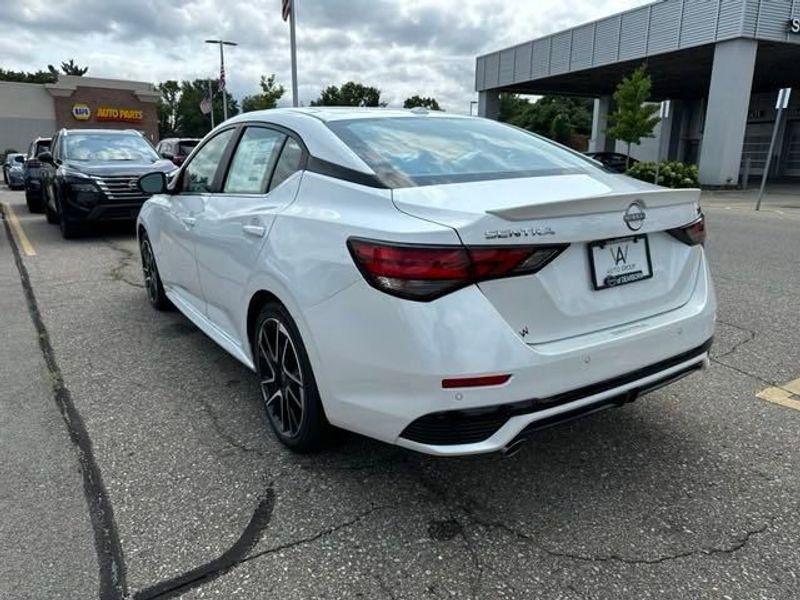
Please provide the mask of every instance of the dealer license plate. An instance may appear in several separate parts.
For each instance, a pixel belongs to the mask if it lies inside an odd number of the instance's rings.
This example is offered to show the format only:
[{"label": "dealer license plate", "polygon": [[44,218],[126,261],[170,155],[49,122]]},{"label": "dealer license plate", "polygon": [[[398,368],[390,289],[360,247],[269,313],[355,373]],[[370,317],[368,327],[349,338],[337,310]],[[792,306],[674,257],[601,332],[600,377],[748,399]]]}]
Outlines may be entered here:
[{"label": "dealer license plate", "polygon": [[652,277],[652,267],[648,240],[646,234],[627,237],[591,242],[589,246],[590,263],[594,289],[599,290],[631,283]]}]

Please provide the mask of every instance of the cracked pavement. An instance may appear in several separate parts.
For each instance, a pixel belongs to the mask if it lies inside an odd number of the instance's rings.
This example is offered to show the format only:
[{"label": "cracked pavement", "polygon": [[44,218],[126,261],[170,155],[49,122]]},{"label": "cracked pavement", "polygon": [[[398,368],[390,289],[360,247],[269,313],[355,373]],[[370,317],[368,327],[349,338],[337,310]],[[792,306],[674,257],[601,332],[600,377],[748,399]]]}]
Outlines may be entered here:
[{"label": "cracked pavement", "polygon": [[[23,258],[64,382],[90,436],[97,465],[114,512],[131,598],[365,598],[374,599],[453,598],[642,599],[646,598],[789,599],[800,597],[800,413],[756,399],[758,390],[800,377],[797,294],[800,284],[799,214],[729,210],[715,197],[706,204],[710,235],[707,248],[721,305],[711,367],[632,404],[536,434],[517,456],[440,459],[418,455],[351,434],[339,433],[322,454],[292,456],[274,441],[262,416],[254,376],[176,312],[157,314],[146,302],[131,228],[106,228],[97,235],[67,242],[39,215],[28,215],[21,193],[0,192],[0,199],[12,204],[38,255]],[[98,562],[74,451],[64,432],[21,291],[2,297],[3,314],[14,337],[2,368],[3,475],[0,510],[25,526],[0,525],[0,598],[98,598]],[[0,251],[4,288],[16,285],[13,257],[4,238]],[[33,452],[30,440],[41,440],[42,453]],[[24,365],[8,368],[15,355]]]}]

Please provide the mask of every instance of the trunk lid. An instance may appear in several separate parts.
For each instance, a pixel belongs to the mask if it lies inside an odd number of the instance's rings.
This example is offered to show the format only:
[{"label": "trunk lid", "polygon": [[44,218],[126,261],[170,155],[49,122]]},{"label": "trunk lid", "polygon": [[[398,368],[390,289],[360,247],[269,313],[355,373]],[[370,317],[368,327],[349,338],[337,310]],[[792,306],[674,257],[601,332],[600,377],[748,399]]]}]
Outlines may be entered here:
[{"label": "trunk lid", "polygon": [[[677,240],[665,231],[686,224],[697,218],[699,190],[674,190],[657,187],[619,175],[603,174],[572,174],[402,188],[393,190],[393,200],[399,211],[453,228],[467,246],[548,244],[569,243],[569,247],[537,274],[481,282],[479,288],[514,330],[529,344],[549,342],[626,324],[680,307],[688,301],[694,288],[700,264],[701,251]],[[616,251],[616,246],[604,246],[594,254],[590,249],[590,242],[645,235],[652,274],[651,278],[597,290],[592,281],[593,261],[601,262],[607,259],[600,251]]]}]

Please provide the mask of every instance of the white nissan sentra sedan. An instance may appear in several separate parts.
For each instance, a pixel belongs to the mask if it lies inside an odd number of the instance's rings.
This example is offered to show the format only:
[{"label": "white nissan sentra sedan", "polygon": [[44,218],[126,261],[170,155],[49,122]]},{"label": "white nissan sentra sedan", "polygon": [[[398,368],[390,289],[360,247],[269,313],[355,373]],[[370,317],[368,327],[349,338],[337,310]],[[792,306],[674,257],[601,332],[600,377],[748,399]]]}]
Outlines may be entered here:
[{"label": "white nissan sentra sedan", "polygon": [[448,456],[510,450],[536,429],[624,403],[706,366],[714,328],[716,302],[704,249],[705,225],[697,190],[668,190],[605,171],[598,163],[530,133],[495,121],[414,109],[306,108],[249,112],[226,121],[204,138],[168,185],[163,173],[143,175],[138,185],[152,196],[141,210],[137,227],[148,299],[158,310],[174,305],[212,339],[258,375],[268,422],[281,442],[298,452],[317,448],[329,424],[426,453]]}]

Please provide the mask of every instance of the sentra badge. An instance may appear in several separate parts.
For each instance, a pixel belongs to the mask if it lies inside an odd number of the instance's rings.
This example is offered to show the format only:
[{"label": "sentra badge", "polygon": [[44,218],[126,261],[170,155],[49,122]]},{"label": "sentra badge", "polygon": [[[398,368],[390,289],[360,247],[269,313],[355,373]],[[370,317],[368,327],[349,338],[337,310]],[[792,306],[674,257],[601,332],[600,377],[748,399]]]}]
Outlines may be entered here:
[{"label": "sentra badge", "polygon": [[488,239],[526,238],[547,236],[556,234],[550,226],[543,226],[541,227],[535,227],[514,229],[492,230],[485,232],[485,238]]}]

